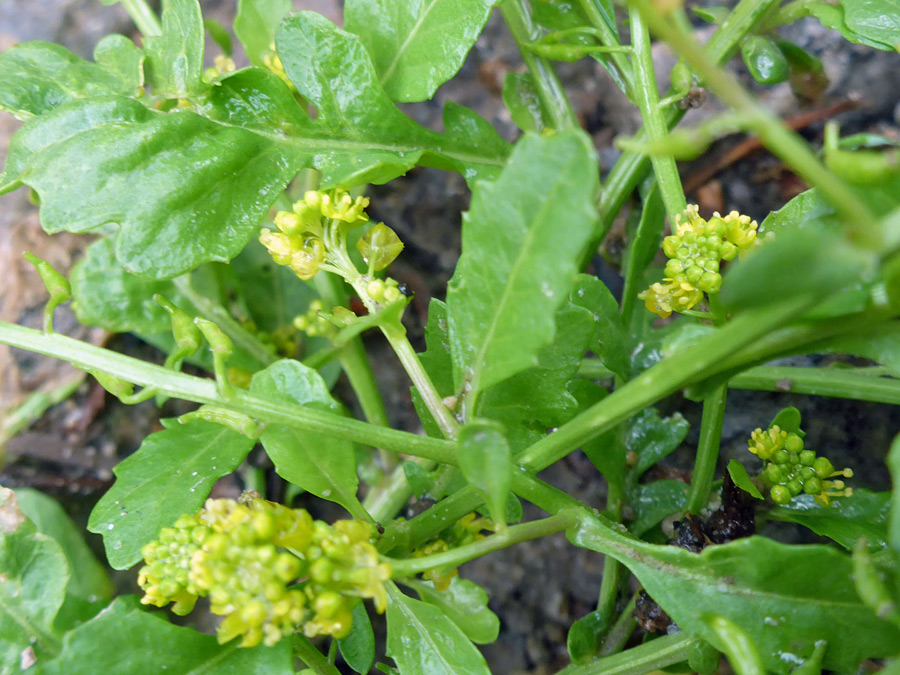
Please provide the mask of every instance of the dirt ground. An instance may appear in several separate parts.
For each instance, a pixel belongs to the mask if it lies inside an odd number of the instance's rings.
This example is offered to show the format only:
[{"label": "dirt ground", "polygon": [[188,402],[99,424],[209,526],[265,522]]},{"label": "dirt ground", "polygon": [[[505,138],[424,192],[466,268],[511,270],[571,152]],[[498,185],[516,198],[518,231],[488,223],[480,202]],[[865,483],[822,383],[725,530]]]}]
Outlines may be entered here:
[{"label": "dirt ground", "polygon": [[[503,622],[499,641],[483,649],[494,673],[551,673],[567,663],[566,632],[573,621],[594,608],[599,585],[603,557],[568,545],[561,535],[523,544],[466,565],[461,572],[484,586],[491,593],[491,605]],[[126,409],[91,381],[80,384],[73,398],[56,406],[26,432],[7,442],[0,463],[0,485],[31,485],[57,496],[81,522],[112,479],[111,467],[137,447],[144,436],[157,427],[158,418],[186,410],[174,404],[160,412],[150,402]],[[898,137],[899,56],[852,45],[812,20],[804,20],[781,33],[823,59],[830,84],[816,101],[799,101],[785,84],[755,91],[779,114],[789,119],[806,114],[815,121],[801,130],[810,140],[821,140],[822,119],[839,119],[843,132],[873,131]],[[420,348],[427,298],[443,296],[460,248],[460,213],[468,207],[468,191],[459,175],[421,169],[371,191],[373,216],[396,229],[407,248],[392,270],[416,292],[415,312],[408,312],[410,336]],[[900,429],[900,418],[887,406],[784,394],[733,392],[729,396],[720,463],[743,453],[750,430],[767,423],[784,405],[800,407],[809,433],[807,444],[834,458],[834,464],[854,466],[857,485],[875,489],[890,488],[883,461],[891,439]],[[28,249],[65,271],[80,255],[90,239],[71,235],[46,236],[40,229],[36,209],[23,189],[0,200],[0,319],[38,327],[44,294],[36,275],[20,256]],[[704,211],[737,209],[759,219],[805,188],[775,158],[758,151],[735,156],[743,137],[721,140],[704,159],[683,167],[683,179]],[[58,41],[86,58],[102,35],[134,30],[123,10],[90,0],[6,0],[0,3],[0,48],[33,39]],[[403,106],[406,112],[424,124],[439,129],[442,104],[450,100],[476,109],[512,141],[517,134],[499,95],[504,74],[521,69],[519,57],[498,16],[494,16],[457,78],[442,87],[432,102]],[[598,63],[586,61],[558,66],[577,111],[595,141],[604,171],[615,163],[614,135],[635,131],[640,119]],[[79,380],[80,373],[58,361],[0,347],[0,417],[36,391],[54,392]],[[372,336],[367,341],[394,424],[415,431],[418,425],[408,397],[408,381],[384,343]],[[546,471],[541,477],[591,505],[602,507],[606,488],[586,458],[578,452]],[[160,355],[134,338],[113,336],[78,326],[70,312],[62,309],[57,316],[58,331],[161,362]],[[699,406],[675,396],[664,404],[665,412],[681,411],[693,425],[684,446],[669,460],[672,468],[689,471],[699,428]],[[614,262],[619,242],[616,228],[607,249],[611,263],[598,258],[594,268],[614,290],[619,282]],[[235,3],[231,0],[201,1],[205,12],[229,26]],[[294,0],[296,9],[314,9],[339,22],[338,0]],[[0,160],[19,122],[0,114]],[[719,110],[714,101],[688,115],[688,124]],[[672,57],[660,48],[656,55],[661,73]],[[774,534],[787,539],[799,536],[795,530],[782,530]],[[126,591],[134,581],[125,574],[120,585]]]}]

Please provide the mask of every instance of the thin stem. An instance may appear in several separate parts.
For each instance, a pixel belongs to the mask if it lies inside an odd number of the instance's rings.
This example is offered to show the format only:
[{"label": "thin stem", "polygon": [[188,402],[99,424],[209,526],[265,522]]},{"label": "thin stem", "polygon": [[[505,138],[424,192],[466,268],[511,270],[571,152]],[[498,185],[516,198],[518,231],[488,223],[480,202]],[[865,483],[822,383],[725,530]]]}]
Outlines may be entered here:
[{"label": "thin stem", "polygon": [[240,412],[262,421],[294,427],[426,458],[443,463],[455,463],[456,445],[443,440],[377,426],[325,411],[258,396],[242,390],[236,390],[234,398],[226,400],[218,395],[214,381],[177,372],[57,334],[50,334],[0,321],[0,343],[65,360],[80,369],[101,371],[137,385],[157,388],[159,392],[168,396],[205,404],[211,404]]},{"label": "thin stem", "polygon": [[258,337],[239,324],[222,306],[192,288],[189,276],[185,275],[174,280],[175,285],[179,292],[207,319],[217,324],[228,337],[239,347],[265,366],[274,362],[277,358],[271,347],[261,342]]},{"label": "thin stem", "polygon": [[162,35],[162,28],[159,20],[156,15],[145,0],[121,0],[122,5],[144,37],[153,37]]},{"label": "thin stem", "polygon": [[665,667],[687,659],[696,640],[683,634],[664,636],[614,655],[598,659],[590,663],[581,665],[571,665],[558,672],[557,675],[642,675]]},{"label": "thin stem", "polygon": [[[631,34],[636,82],[635,94],[644,124],[645,133],[650,142],[662,142],[668,134],[668,126],[659,105],[659,96],[651,50],[649,32],[639,12],[633,6],[630,10]],[[687,205],[676,163],[671,155],[662,156],[652,155],[651,160],[657,183],[671,226],[674,227],[676,217],[684,212]]]},{"label": "thin stem", "polygon": [[699,513],[707,504],[715,472],[719,450],[727,393],[727,385],[721,385],[704,400],[700,434],[692,479],[686,505],[686,511],[692,513]]},{"label": "thin stem", "polygon": [[900,406],[900,380],[862,373],[858,369],[848,370],[833,368],[812,368],[776,366],[758,366],[734,377],[727,383],[730,388],[802,394],[886,403]]},{"label": "thin stem", "polygon": [[562,86],[549,60],[535,54],[523,46],[540,38],[540,32],[532,20],[530,9],[525,0],[503,0],[500,4],[501,11],[513,38],[519,47],[524,62],[530,73],[549,127],[558,130],[569,128],[581,127]]},{"label": "thin stem", "polygon": [[638,593],[634,593],[626,606],[608,633],[600,650],[598,656],[602,657],[611,655],[620,652],[624,647],[637,625],[637,623],[633,615],[636,604]]},{"label": "thin stem", "polygon": [[[606,16],[605,9],[597,0],[579,0],[579,5],[590,23],[596,30],[602,44],[609,47],[621,46],[619,34],[613,27],[615,23],[615,17]],[[634,77],[631,63],[625,55],[613,53],[609,58],[621,81],[624,86],[627,96],[631,97],[633,93],[633,81]]]},{"label": "thin stem", "polygon": [[562,513],[547,518],[509,527],[502,532],[487,537],[479,541],[444,552],[422,557],[401,560],[387,559],[391,566],[393,578],[412,576],[436,567],[449,566],[456,567],[466,562],[520,542],[538,538],[563,531],[576,523],[575,513]]},{"label": "thin stem", "polygon": [[63,401],[73,394],[85,380],[86,373],[76,371],[74,375],[59,386],[48,391],[38,391],[27,398],[23,403],[12,410],[0,419],[0,457],[3,452],[3,445],[9,440],[28,428],[43,416],[43,414],[53,406]]},{"label": "thin stem", "polygon": [[326,656],[319,651],[310,641],[308,638],[300,634],[295,634],[294,639],[294,653],[317,675],[340,675],[340,672],[334,664],[330,663]]},{"label": "thin stem", "polygon": [[783,121],[757,102],[732,74],[722,70],[695,42],[693,36],[676,23],[668,20],[652,7],[650,0],[631,0],[632,5],[657,35],[661,38],[702,77],[709,89],[725,103],[745,116],[746,124],[755,133],[766,147],[802,178],[819,189],[822,195],[844,219],[848,235],[864,246],[877,248],[881,242],[877,220],[866,204],[858,199],[845,183],[822,165],[808,145],[799,135],[787,128]]},{"label": "thin stem", "polygon": [[[382,484],[371,490],[363,501],[363,505],[377,523],[394,517],[407,501],[412,493],[402,466],[397,466],[385,480]],[[416,458],[419,465],[424,471],[431,471],[436,465],[434,461]]]}]

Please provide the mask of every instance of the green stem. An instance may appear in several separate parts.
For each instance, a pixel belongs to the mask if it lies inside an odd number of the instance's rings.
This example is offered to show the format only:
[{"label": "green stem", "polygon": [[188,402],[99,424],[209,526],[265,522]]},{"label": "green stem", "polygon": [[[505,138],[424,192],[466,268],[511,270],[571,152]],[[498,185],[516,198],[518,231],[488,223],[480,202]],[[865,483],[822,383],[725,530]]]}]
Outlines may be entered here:
[{"label": "green stem", "polygon": [[[645,134],[650,142],[662,142],[668,134],[668,125],[659,106],[659,96],[651,50],[649,32],[639,12],[632,8],[629,13],[636,82],[635,94],[644,125]],[[672,156],[652,155],[651,162],[670,224],[674,228],[676,217],[683,213],[686,207],[686,201],[676,163]]]},{"label": "green stem", "polygon": [[710,336],[683,350],[674,358],[666,359],[646,371],[530,447],[518,457],[519,464],[530,472],[540,471],[573,451],[584,442],[604,433],[628,417],[691,382],[717,372],[720,363],[725,357],[737,352],[777,327],[793,319],[815,300],[808,297],[791,298],[776,306],[758,310],[748,310]]},{"label": "green stem", "polygon": [[121,3],[141,33],[145,37],[153,37],[162,35],[162,28],[159,20],[156,15],[145,0],[121,0]]},{"label": "green stem", "polygon": [[548,126],[557,130],[581,127],[562,86],[549,60],[535,54],[523,46],[540,38],[540,31],[532,20],[530,8],[525,0],[503,0],[500,4],[500,8],[512,36],[519,47],[523,60],[529,71],[542,106]]},{"label": "green stem", "polygon": [[300,634],[295,634],[294,639],[294,653],[317,675],[340,675],[340,672],[335,665],[329,662],[325,655],[320,652],[310,641],[308,638]]},{"label": "green stem", "polygon": [[[650,166],[650,159],[645,155],[626,151],[618,160],[608,175],[597,203],[600,218],[591,244],[588,248],[588,255],[592,256],[606,235],[628,197],[642,180]],[[768,14],[771,9],[779,4],[780,0],[741,0],[708,41],[704,49],[710,60],[719,65],[724,64],[733,54],[746,35]],[[667,128],[672,129],[687,112],[676,107],[669,107],[663,114]],[[637,140],[644,136],[643,130],[633,137]]]},{"label": "green stem", "polygon": [[758,366],[734,377],[727,383],[730,388],[802,394],[886,403],[900,406],[900,380],[860,373],[857,369],[848,370],[833,368],[812,368],[777,366]]},{"label": "green stem", "polygon": [[866,204],[858,199],[845,183],[822,165],[808,145],[799,135],[789,129],[783,121],[757,102],[732,74],[722,70],[696,43],[694,37],[675,22],[669,21],[653,8],[650,0],[631,0],[631,4],[653,30],[661,38],[702,77],[709,89],[725,103],[745,116],[746,125],[756,133],[762,143],[796,173],[810,184],[818,188],[823,196],[844,219],[849,237],[863,246],[877,248],[881,242],[878,222]]},{"label": "green stem", "polygon": [[422,557],[401,560],[386,559],[391,566],[393,578],[400,578],[415,575],[436,567],[450,566],[455,567],[474,559],[523,541],[539,538],[565,530],[576,523],[575,513],[562,513],[547,518],[509,527],[504,531],[487,537],[479,541],[444,552]]},{"label": "green stem", "polygon": [[683,634],[678,634],[661,637],[614,655],[601,658],[587,664],[579,665],[571,665],[558,672],[557,675],[642,675],[682,661],[687,659],[696,640]]},{"label": "green stem", "polygon": [[455,463],[456,445],[450,442],[378,426],[325,411],[258,396],[242,390],[236,390],[234,398],[226,400],[218,395],[214,381],[177,372],[57,334],[48,335],[39,331],[0,321],[0,343],[61,359],[83,370],[98,370],[138,385],[156,388],[165,395],[204,404],[211,404],[246,414],[261,421],[293,427],[423,457],[444,463]]},{"label": "green stem", "polygon": [[[608,47],[621,46],[620,36],[614,28],[615,22],[615,16],[610,17],[606,15],[605,9],[598,0],[579,0],[579,5],[592,26],[596,29],[602,44]],[[609,58],[621,81],[624,86],[626,94],[629,98],[633,95],[634,85],[634,76],[631,64],[624,54],[612,53]]]},{"label": "green stem", "polygon": [[771,13],[767,19],[760,25],[760,33],[768,32],[778,27],[793,23],[810,15],[809,9],[815,0],[793,0]]},{"label": "green stem", "polygon": [[265,366],[274,362],[277,358],[271,347],[264,344],[252,333],[242,326],[220,305],[192,288],[189,276],[182,276],[174,280],[176,288],[200,313],[203,317],[217,324],[228,337],[239,347]]},{"label": "green stem", "polygon": [[2,464],[3,446],[5,442],[16,436],[40,419],[47,410],[71,396],[85,380],[85,373],[76,372],[72,377],[68,379],[61,385],[49,391],[38,391],[31,395],[21,404],[0,419],[0,464]]},{"label": "green stem", "polygon": [[[377,523],[394,517],[409,499],[412,492],[402,466],[397,466],[385,480],[383,484],[374,489],[370,490],[363,502],[363,505]],[[424,471],[431,471],[436,465],[434,461],[415,458]]]},{"label": "green stem", "polygon": [[716,467],[720,443],[728,385],[721,385],[704,400],[699,442],[696,455],[693,474],[686,506],[686,511],[692,513],[700,513],[708,501]]},{"label": "green stem", "polygon": [[638,593],[634,593],[629,602],[623,610],[605,638],[598,655],[601,657],[608,656],[620,652],[624,647],[637,625],[637,623],[633,615],[636,604]]}]

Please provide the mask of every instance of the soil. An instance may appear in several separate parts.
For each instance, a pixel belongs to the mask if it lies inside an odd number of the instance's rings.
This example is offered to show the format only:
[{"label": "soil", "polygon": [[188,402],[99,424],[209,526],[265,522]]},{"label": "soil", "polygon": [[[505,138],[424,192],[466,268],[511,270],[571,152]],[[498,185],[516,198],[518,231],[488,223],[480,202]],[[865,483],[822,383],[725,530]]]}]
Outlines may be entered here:
[{"label": "soil", "polygon": [[[566,632],[573,621],[595,608],[603,557],[571,546],[559,535],[502,551],[464,566],[461,573],[489,589],[492,609],[502,618],[500,640],[483,648],[493,673],[552,673],[567,663]],[[158,427],[158,418],[184,412],[187,406],[171,402],[161,411],[150,402],[132,408],[119,404],[90,380],[82,383],[72,398],[54,407],[28,430],[6,444],[0,485],[37,487],[59,498],[80,523],[112,480],[112,466],[137,448],[144,436]],[[442,298],[460,250],[460,213],[468,207],[469,193],[460,175],[418,168],[403,178],[371,189],[373,217],[390,224],[407,246],[392,271],[417,294],[408,327],[414,344],[421,349],[428,297]],[[883,459],[900,423],[890,406],[795,395],[729,392],[719,469],[733,456],[747,460],[746,439],[753,428],[766,425],[780,408],[792,405],[802,410],[809,445],[832,458],[836,466],[853,466],[856,485],[882,491],[890,486]],[[811,19],[784,29],[782,35],[822,58],[830,84],[816,100],[798,100],[786,84],[765,88],[754,86],[740,64],[735,68],[761,99],[785,118],[828,109],[837,102],[853,109],[836,115],[844,133],[872,131],[900,138],[896,109],[900,80],[897,55],[852,45]],[[0,319],[38,327],[44,294],[35,274],[21,258],[22,250],[30,250],[65,271],[81,254],[90,238],[71,235],[46,236],[40,229],[36,209],[24,189],[4,197],[0,217],[0,267],[3,271]],[[757,150],[724,167],[722,158],[745,139],[733,136],[717,143],[703,159],[682,167],[686,184],[699,183],[691,196],[705,212],[738,210],[759,219],[805,188],[776,158]],[[89,0],[6,0],[0,3],[0,49],[35,38],[59,42],[86,58],[99,38],[108,33],[134,31],[123,9]],[[432,102],[403,106],[408,115],[439,130],[441,109],[447,100],[474,108],[511,140],[518,136],[499,95],[504,74],[523,68],[497,11],[456,79],[442,86]],[[638,129],[638,115],[597,62],[585,60],[557,67],[578,114],[594,138],[604,171],[616,161],[613,136]],[[62,362],[0,347],[0,415],[36,391],[54,391],[81,376]],[[366,339],[394,425],[416,431],[419,425],[409,400],[407,379],[382,340]],[[603,508],[606,487],[580,451],[546,470],[541,477],[592,506]],[[65,307],[56,314],[59,331],[161,363],[162,355],[137,340],[79,326]],[[688,477],[699,430],[700,406],[676,395],[659,406],[666,413],[681,411],[693,425],[683,446],[665,464]],[[615,290],[620,285],[615,265],[622,229],[620,222],[593,268]],[[234,0],[201,1],[205,14],[229,25],[234,12]],[[295,0],[296,9],[315,9],[339,21],[339,0]],[[18,122],[0,114],[0,161]],[[784,527],[764,533],[788,540],[816,540],[809,532]],[[722,109],[712,100],[689,114],[685,123],[694,123]],[[660,73],[667,72],[673,57],[660,47],[655,55]],[[800,132],[813,141],[821,141],[822,120]],[[219,494],[233,494],[240,488],[235,480],[217,485]],[[134,590],[132,575],[120,576],[122,591]],[[536,509],[526,509],[526,518],[540,515]],[[346,384],[339,381],[339,393],[347,394]]]}]

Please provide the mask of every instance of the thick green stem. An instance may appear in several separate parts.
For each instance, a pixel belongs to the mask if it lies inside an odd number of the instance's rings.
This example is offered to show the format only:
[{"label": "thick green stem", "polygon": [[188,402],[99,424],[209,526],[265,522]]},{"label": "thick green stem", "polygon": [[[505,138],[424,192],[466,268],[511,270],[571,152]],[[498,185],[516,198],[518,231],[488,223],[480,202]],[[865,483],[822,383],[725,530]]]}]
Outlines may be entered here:
[{"label": "thick green stem", "polygon": [[[591,244],[588,248],[588,256],[592,256],[606,235],[625,202],[646,174],[651,162],[646,155],[626,151],[618,160],[608,175],[597,203],[600,218]],[[711,37],[704,49],[710,60],[719,65],[724,64],[733,54],[745,36],[768,14],[771,9],[779,4],[780,0],[741,0],[732,12]],[[667,128],[671,129],[681,120],[686,111],[671,106],[664,111],[664,118]],[[642,131],[635,135],[636,140],[645,137]]]},{"label": "thick green stem", "polygon": [[144,37],[149,37],[160,36],[162,32],[160,21],[145,0],[121,0],[122,5],[136,25],[138,29]]},{"label": "thick green stem", "polygon": [[[616,47],[621,45],[620,36],[614,28],[615,22],[615,16],[610,17],[606,15],[605,9],[598,0],[579,0],[579,5],[593,27],[598,31],[601,43],[608,47]],[[620,53],[611,53],[607,58],[611,63],[625,87],[626,95],[630,97],[633,95],[634,82],[634,76],[631,64],[626,56]]]},{"label": "thick green stem", "polygon": [[[636,84],[635,94],[644,124],[644,131],[650,142],[661,142],[668,135],[668,125],[659,106],[659,96],[651,50],[649,32],[639,12],[632,8],[629,15],[631,26],[631,36],[635,70]],[[683,213],[686,207],[686,202],[676,163],[672,156],[653,155],[651,161],[657,182],[670,224],[674,228],[677,216]]]},{"label": "thick green stem", "polygon": [[313,645],[307,637],[299,634],[295,634],[294,639],[294,653],[317,675],[340,675],[340,671]]},{"label": "thick green stem", "polygon": [[55,357],[69,362],[81,369],[101,371],[137,385],[156,388],[161,394],[203,404],[211,404],[246,414],[261,421],[294,427],[427,458],[444,463],[455,463],[456,445],[445,441],[378,426],[325,411],[262,397],[237,389],[234,397],[226,400],[219,395],[214,381],[177,372],[57,334],[49,334],[0,321],[0,343]]},{"label": "thick green stem", "polygon": [[456,567],[466,562],[523,541],[539,538],[565,530],[576,523],[575,513],[562,513],[547,518],[509,527],[501,533],[495,534],[473,543],[444,552],[417,558],[401,560],[387,559],[391,566],[393,578],[400,578],[415,575],[436,567],[449,566]]},{"label": "thick green stem", "polygon": [[252,333],[239,324],[222,306],[193,289],[188,276],[183,276],[175,280],[175,285],[178,290],[201,314],[206,319],[213,322],[239,347],[265,366],[274,362],[277,358],[271,347],[264,344]]},{"label": "thick green stem", "polygon": [[786,367],[772,366],[758,366],[734,377],[728,383],[729,388],[815,395],[819,396],[868,401],[900,405],[900,380],[862,373],[855,369]]},{"label": "thick green stem", "polygon": [[881,244],[880,228],[876,219],[866,204],[857,198],[844,182],[826,168],[802,138],[786,126],[783,121],[757,102],[732,74],[721,69],[696,43],[693,36],[687,32],[676,22],[668,20],[655,9],[650,0],[631,0],[631,6],[637,10],[655,33],[661,38],[702,77],[707,87],[731,108],[742,111],[747,126],[756,133],[762,143],[796,173],[810,184],[818,188],[821,194],[844,219],[848,235],[861,245],[875,249]]},{"label": "thick green stem", "polygon": [[530,8],[525,0],[503,0],[500,4],[500,8],[512,36],[519,47],[523,60],[531,75],[549,127],[558,130],[580,126],[561,83],[554,70],[550,61],[537,55],[522,45],[540,39],[540,31],[532,20]]},{"label": "thick green stem", "polygon": [[707,504],[715,472],[719,450],[727,393],[727,385],[721,385],[708,397],[704,400],[700,434],[692,479],[686,506],[686,511],[692,513],[699,513]]},{"label": "thick green stem", "polygon": [[678,634],[661,637],[614,655],[601,658],[587,664],[579,665],[571,665],[558,672],[557,675],[641,675],[652,672],[687,659],[696,640],[683,634]]}]

